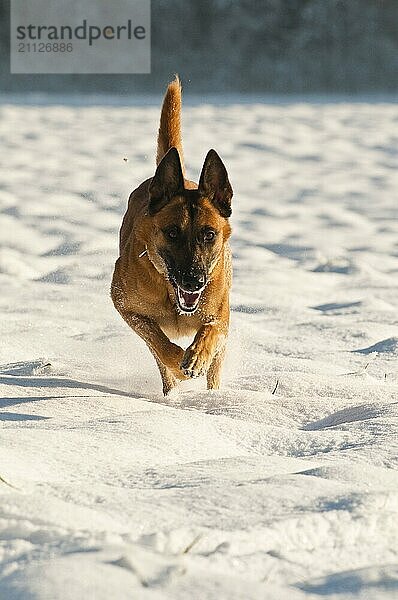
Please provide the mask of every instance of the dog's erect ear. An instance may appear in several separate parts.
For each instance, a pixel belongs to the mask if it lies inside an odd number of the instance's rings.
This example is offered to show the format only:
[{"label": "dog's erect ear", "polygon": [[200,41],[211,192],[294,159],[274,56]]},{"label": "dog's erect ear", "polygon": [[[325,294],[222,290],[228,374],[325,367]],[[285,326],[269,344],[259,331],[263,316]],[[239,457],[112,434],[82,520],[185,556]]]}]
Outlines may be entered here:
[{"label": "dog's erect ear", "polygon": [[214,205],[223,217],[228,218],[231,214],[231,200],[233,195],[233,191],[229,181],[226,169],[221,159],[215,150],[211,149],[208,153],[205,159],[200,178],[198,189],[200,194],[209,198]]},{"label": "dog's erect ear", "polygon": [[172,147],[164,156],[158,166],[149,186],[149,195],[150,199],[149,204],[148,211],[151,216],[155,214],[168,203],[173,196],[184,189],[184,182],[179,154],[176,148]]}]

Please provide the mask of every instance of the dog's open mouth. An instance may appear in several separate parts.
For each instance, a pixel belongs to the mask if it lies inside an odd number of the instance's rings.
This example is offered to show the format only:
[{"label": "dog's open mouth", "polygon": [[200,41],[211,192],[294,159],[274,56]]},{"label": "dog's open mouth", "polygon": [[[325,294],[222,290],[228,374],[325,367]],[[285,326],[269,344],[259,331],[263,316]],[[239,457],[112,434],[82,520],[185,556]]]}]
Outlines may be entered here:
[{"label": "dog's open mouth", "polygon": [[183,289],[177,284],[174,285],[178,307],[182,312],[187,313],[193,313],[198,306],[201,295],[204,288],[197,291],[191,292],[187,291]]}]

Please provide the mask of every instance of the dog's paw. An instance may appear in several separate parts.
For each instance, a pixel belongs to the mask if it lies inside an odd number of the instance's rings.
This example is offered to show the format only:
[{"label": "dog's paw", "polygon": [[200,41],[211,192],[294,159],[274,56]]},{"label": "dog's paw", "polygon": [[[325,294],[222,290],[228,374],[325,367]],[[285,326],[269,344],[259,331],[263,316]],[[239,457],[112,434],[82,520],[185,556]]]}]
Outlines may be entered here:
[{"label": "dog's paw", "polygon": [[184,373],[181,368],[181,364],[184,358],[185,354],[184,350],[173,343],[171,346],[172,351],[167,357],[167,362],[164,363],[164,365],[170,372],[175,379],[180,381],[189,379],[190,377]]},{"label": "dog's paw", "polygon": [[199,352],[196,348],[189,347],[185,352],[181,365],[181,369],[185,376],[192,378],[195,378],[203,375],[206,373],[208,366],[207,354],[203,352]]}]

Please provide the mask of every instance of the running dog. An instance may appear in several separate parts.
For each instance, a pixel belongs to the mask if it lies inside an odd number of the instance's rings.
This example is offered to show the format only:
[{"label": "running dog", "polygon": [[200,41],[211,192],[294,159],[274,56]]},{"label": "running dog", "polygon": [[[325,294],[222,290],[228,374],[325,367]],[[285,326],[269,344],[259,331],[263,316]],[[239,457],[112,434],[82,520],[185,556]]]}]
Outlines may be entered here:
[{"label": "running dog", "polygon": [[[224,164],[215,150],[211,149],[205,159],[198,185],[185,177],[181,136],[181,85],[177,76],[168,86],[162,106],[158,137],[156,171],[153,177],[145,181],[131,193],[120,231],[120,255],[116,262],[111,288],[111,296],[116,309],[127,323],[146,343],[157,363],[162,379],[164,396],[168,394],[179,381],[207,374],[207,389],[218,389],[229,325],[229,297],[232,275],[231,256],[229,244],[232,190]],[[184,336],[193,336],[193,341],[185,351],[170,340]]]}]

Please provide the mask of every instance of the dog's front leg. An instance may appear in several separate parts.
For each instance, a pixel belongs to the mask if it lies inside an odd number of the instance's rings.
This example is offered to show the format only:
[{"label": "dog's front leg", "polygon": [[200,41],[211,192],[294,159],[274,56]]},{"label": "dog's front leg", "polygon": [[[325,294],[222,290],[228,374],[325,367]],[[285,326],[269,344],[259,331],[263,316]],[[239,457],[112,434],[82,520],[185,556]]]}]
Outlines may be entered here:
[{"label": "dog's front leg", "polygon": [[[197,377],[205,374],[219,354],[220,359],[217,363],[218,367],[217,372],[221,369],[226,337],[226,324],[221,325],[217,324],[207,324],[201,327],[197,333],[192,343],[186,350],[181,364],[181,368],[185,375],[189,377]],[[209,388],[218,387],[219,383],[219,373],[218,373],[216,385],[208,385]]]},{"label": "dog's front leg", "polygon": [[221,381],[221,373],[225,355],[226,346],[224,342],[217,352],[214,357],[208,369],[207,374],[207,389],[219,389]]},{"label": "dog's front leg", "polygon": [[[179,379],[181,380],[189,378],[183,372],[180,367],[184,354],[184,350],[177,345],[171,342],[155,321],[145,316],[127,311],[119,311],[124,319],[131,328],[144,340],[157,361],[162,378],[164,393],[168,393],[173,386],[173,379]],[[165,368],[160,368],[162,364]]]},{"label": "dog's front leg", "polygon": [[153,354],[158,366],[162,381],[163,393],[165,397],[176,387],[177,383],[177,379],[172,373],[160,360],[154,353]]}]

